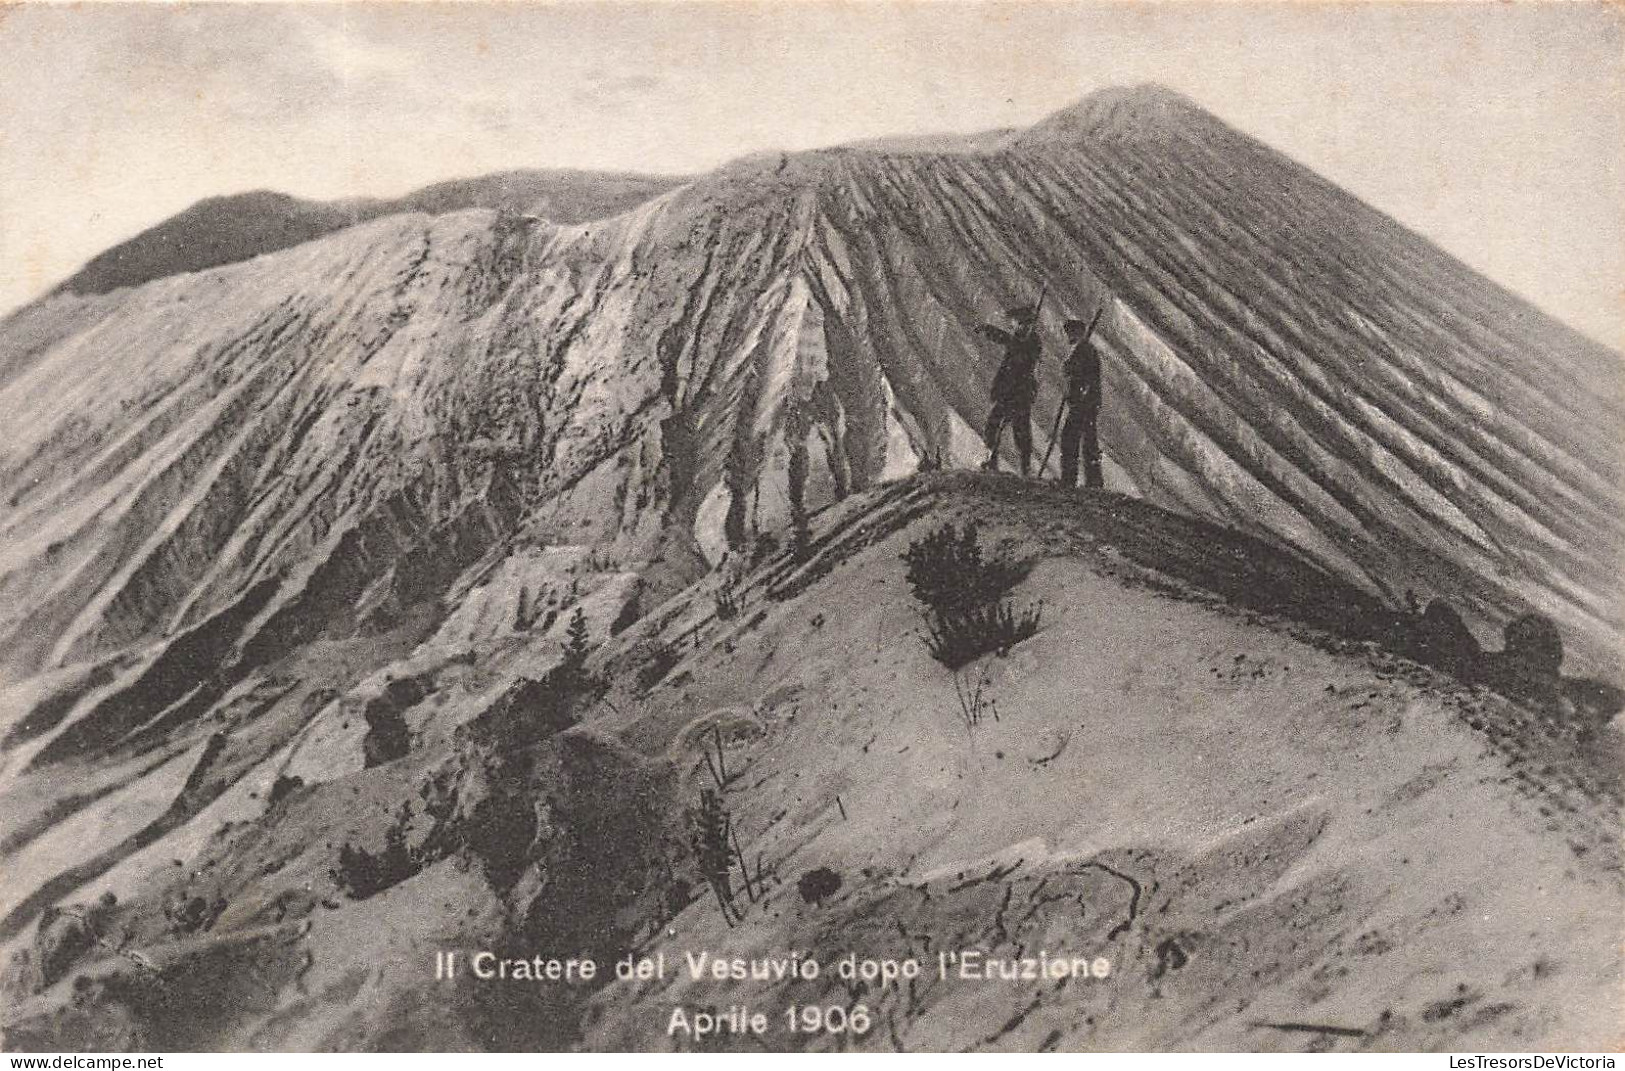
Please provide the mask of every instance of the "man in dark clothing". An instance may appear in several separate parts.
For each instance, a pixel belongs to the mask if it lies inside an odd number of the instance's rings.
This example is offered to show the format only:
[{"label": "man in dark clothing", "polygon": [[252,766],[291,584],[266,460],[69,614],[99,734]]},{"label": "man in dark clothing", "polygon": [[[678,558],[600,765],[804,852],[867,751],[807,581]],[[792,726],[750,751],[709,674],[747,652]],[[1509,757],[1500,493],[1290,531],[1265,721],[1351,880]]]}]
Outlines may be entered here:
[{"label": "man in dark clothing", "polygon": [[1086,486],[1090,488],[1103,487],[1097,429],[1101,398],[1101,365],[1099,355],[1089,340],[1095,323],[1075,319],[1066,321],[1064,328],[1068,339],[1074,346],[1063,367],[1066,383],[1067,418],[1060,434],[1061,466],[1060,484],[1068,488],[1076,487],[1080,449],[1083,454]]},{"label": "man in dark clothing", "polygon": [[1036,306],[1024,306],[1009,310],[1007,314],[1013,327],[1008,331],[993,325],[982,325],[978,333],[1003,345],[1006,352],[992,384],[992,404],[983,436],[990,453],[983,467],[989,471],[997,471],[997,455],[1004,427],[1011,426],[1017,448],[1022,476],[1029,475],[1032,442],[1030,412],[1037,392],[1036,368],[1041,354]]}]

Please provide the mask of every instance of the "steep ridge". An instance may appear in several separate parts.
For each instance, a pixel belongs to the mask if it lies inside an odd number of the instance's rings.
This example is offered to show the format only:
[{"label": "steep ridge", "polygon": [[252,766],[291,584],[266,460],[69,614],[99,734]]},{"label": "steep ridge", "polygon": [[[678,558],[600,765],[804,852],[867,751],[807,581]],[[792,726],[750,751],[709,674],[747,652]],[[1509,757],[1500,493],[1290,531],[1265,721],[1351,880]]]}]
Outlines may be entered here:
[{"label": "steep ridge", "polygon": [[537,214],[555,222],[571,224],[614,215],[677,185],[677,179],[608,172],[516,170],[477,178],[436,183],[396,199],[361,198],[330,202],[311,201],[265,190],[208,199],[98,255],[57,289],[75,294],[98,294],[168,276],[234,263],[297,245],[361,222],[406,212],[447,213],[476,207]]},{"label": "steep ridge", "polygon": [[[11,665],[23,672],[97,658],[209,615],[265,577],[305,559],[343,518],[370,514],[398,487],[440,525],[499,481],[512,481],[521,511],[569,500],[590,471],[617,487],[613,538],[679,523],[716,559],[752,522],[765,527],[935,457],[970,462],[995,356],[970,338],[973,323],[1049,279],[1048,342],[1058,350],[1058,320],[1102,304],[1109,394],[1104,433],[1113,486],[1287,541],[1369,590],[1457,599],[1491,625],[1531,605],[1573,630],[1581,656],[1604,660],[1621,618],[1613,570],[1621,540],[1615,437],[1592,432],[1622,424],[1612,355],[1552,322],[1336,190],[1168,94],[1142,89],[1089,100],[992,155],[888,155],[846,150],[743,162],[610,220],[570,228],[487,213],[392,218],[269,258],[99,298],[87,323],[84,301],[60,295],[29,313],[19,333],[36,366],[6,389],[5,410],[26,416],[2,463],[8,549],[0,570]],[[1053,410],[1056,369],[1046,364],[1039,420]]]}]

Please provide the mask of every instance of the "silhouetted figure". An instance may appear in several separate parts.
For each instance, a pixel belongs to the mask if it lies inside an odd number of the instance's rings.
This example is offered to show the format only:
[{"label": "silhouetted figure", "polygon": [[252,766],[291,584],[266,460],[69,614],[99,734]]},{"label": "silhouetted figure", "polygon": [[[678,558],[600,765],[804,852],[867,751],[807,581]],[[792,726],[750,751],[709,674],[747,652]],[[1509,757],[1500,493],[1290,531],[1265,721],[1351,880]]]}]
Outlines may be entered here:
[{"label": "silhouetted figure", "polygon": [[1066,421],[1060,433],[1061,467],[1060,484],[1068,488],[1076,487],[1080,452],[1083,458],[1086,486],[1092,488],[1104,487],[1098,439],[1098,419],[1102,397],[1100,357],[1090,341],[1093,323],[1073,319],[1066,322],[1065,331],[1074,348],[1062,366],[1066,381],[1065,404],[1067,408]]},{"label": "silhouetted figure", "polygon": [[990,452],[983,468],[988,471],[997,471],[997,456],[1004,426],[1011,426],[1018,453],[1022,476],[1029,475],[1032,444],[1030,413],[1037,391],[1036,368],[1042,352],[1037,330],[1037,306],[1023,306],[1009,310],[1007,314],[1012,326],[1008,331],[993,325],[982,325],[978,333],[1004,345],[1005,353],[992,385],[992,406],[984,432],[984,439]]}]

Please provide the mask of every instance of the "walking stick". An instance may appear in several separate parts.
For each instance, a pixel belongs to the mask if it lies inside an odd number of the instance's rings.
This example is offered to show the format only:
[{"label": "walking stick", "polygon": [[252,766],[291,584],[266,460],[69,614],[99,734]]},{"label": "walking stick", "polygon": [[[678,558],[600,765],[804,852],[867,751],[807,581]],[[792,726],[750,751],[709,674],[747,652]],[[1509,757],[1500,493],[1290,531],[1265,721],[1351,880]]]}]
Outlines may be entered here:
[{"label": "walking stick", "polygon": [[1068,405],[1068,400],[1064,396],[1057,411],[1044,457],[1038,471],[1038,475],[1041,479],[1045,472],[1056,443],[1061,422]]}]

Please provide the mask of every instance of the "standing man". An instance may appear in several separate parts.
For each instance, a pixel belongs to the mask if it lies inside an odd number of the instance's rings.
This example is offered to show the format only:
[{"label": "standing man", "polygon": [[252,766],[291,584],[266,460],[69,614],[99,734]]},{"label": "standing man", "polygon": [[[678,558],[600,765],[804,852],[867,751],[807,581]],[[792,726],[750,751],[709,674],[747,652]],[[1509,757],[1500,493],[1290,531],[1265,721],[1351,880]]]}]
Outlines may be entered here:
[{"label": "standing man", "polygon": [[1036,367],[1042,352],[1038,332],[1038,306],[1021,306],[1006,312],[1012,328],[1008,331],[991,324],[980,326],[978,332],[1004,346],[1005,353],[992,385],[992,406],[984,432],[984,439],[990,452],[983,468],[987,471],[997,471],[997,455],[1004,427],[1011,426],[1017,448],[1022,477],[1029,475],[1032,440],[1030,413],[1037,391]]},{"label": "standing man", "polygon": [[1064,330],[1073,348],[1063,366],[1066,383],[1067,419],[1060,436],[1061,462],[1060,484],[1068,489],[1076,487],[1080,446],[1083,453],[1086,487],[1101,488],[1103,484],[1098,438],[1098,419],[1101,403],[1101,365],[1099,356],[1090,339],[1102,312],[1097,312],[1093,320],[1088,322],[1076,319],[1065,321]]}]

